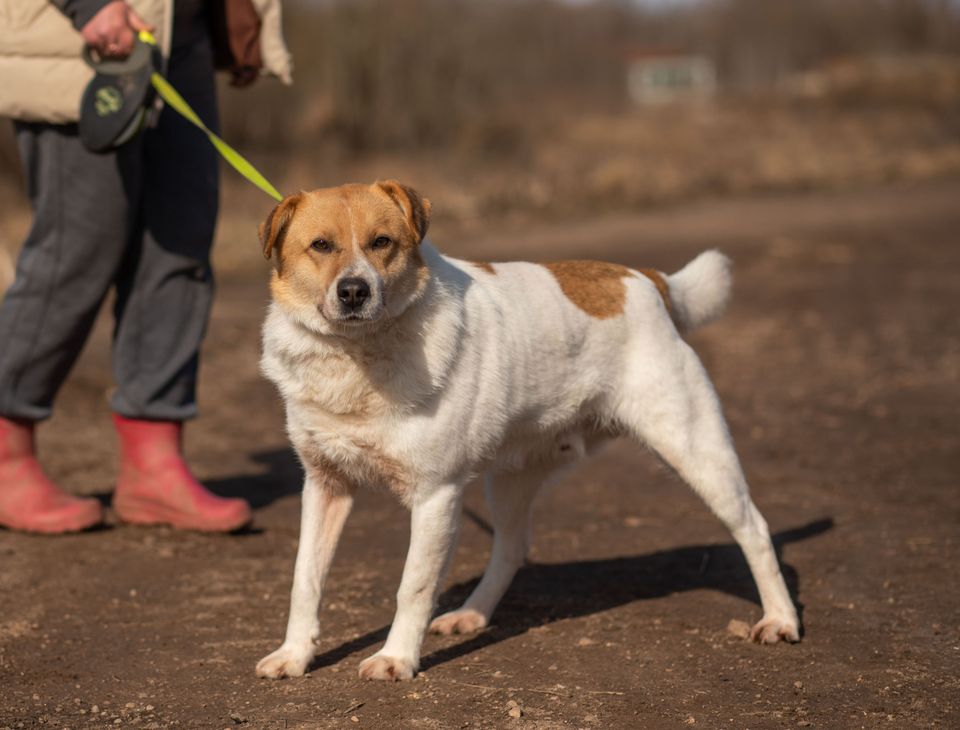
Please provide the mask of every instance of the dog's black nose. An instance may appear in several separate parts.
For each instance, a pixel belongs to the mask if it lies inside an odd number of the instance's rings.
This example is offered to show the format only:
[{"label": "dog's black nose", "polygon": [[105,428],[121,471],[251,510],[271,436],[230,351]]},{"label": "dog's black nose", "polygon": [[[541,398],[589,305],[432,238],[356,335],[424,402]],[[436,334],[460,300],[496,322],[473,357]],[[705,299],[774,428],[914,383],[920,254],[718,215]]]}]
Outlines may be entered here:
[{"label": "dog's black nose", "polygon": [[371,293],[369,284],[364,280],[360,278],[345,278],[338,282],[337,287],[337,294],[340,301],[344,308],[351,310],[359,309],[370,297]]}]

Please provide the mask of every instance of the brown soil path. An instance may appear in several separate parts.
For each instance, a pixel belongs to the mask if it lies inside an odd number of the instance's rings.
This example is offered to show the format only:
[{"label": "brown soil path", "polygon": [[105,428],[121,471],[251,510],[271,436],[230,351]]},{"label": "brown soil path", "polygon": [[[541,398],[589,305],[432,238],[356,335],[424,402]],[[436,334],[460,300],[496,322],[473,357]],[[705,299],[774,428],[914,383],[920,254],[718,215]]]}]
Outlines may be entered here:
[{"label": "brown soil path", "polygon": [[[258,330],[266,295],[262,271],[223,281],[206,354],[201,419],[190,432],[190,452],[202,476],[223,494],[245,494],[257,504],[256,529],[241,536],[215,537],[118,526],[77,536],[49,540],[0,531],[0,727],[503,728],[787,727],[960,727],[960,576],[956,567],[960,520],[960,324],[960,182],[943,182],[916,187],[696,204],[648,214],[438,241],[446,250],[478,259],[592,257],[673,270],[702,248],[720,246],[736,261],[735,301],[726,317],[692,338],[716,381],[759,505],[775,531],[789,581],[802,606],[806,635],[799,646],[754,647],[727,632],[729,620],[754,621],[760,613],[744,561],[721,526],[678,480],[647,454],[622,442],[578,469],[539,502],[533,562],[516,580],[489,630],[474,637],[428,638],[422,675],[397,685],[360,683],[355,667],[382,639],[391,616],[409,528],[404,510],[387,495],[365,495],[348,525],[323,610],[323,655],[309,678],[272,682],[255,679],[253,664],[282,639],[297,533],[299,471],[285,444],[280,403],[257,372]],[[65,391],[57,417],[43,433],[43,453],[52,473],[77,492],[108,493],[114,459],[104,395],[109,387],[106,322]],[[455,606],[482,572],[489,545],[480,491],[475,488],[443,607]],[[508,716],[511,700],[523,710],[519,720]]]}]

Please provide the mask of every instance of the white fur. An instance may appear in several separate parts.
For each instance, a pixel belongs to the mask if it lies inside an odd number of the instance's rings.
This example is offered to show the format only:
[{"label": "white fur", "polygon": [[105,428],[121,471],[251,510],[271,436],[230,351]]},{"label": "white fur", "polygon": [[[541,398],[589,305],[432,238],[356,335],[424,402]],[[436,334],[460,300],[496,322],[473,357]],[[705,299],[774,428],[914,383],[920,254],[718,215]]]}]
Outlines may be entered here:
[{"label": "white fur", "polygon": [[682,330],[690,330],[705,325],[721,316],[729,301],[732,285],[731,263],[728,257],[716,250],[711,250],[702,253],[678,272],[667,277],[671,300],[674,306],[674,316]]},{"label": "white fur", "polygon": [[[361,677],[384,679],[409,678],[418,670],[421,645],[457,534],[462,489],[473,476],[485,472],[495,534],[489,568],[463,608],[435,619],[431,627],[438,632],[469,631],[484,627],[528,551],[530,508],[539,485],[571,461],[611,436],[630,435],[654,448],[694,488],[731,531],[745,553],[759,589],[765,615],[753,635],[764,642],[798,639],[798,619],[782,578],[764,520],[753,505],[714,390],[697,356],[681,337],[652,281],[639,274],[627,278],[624,313],[602,320],[586,314],[567,298],[548,268],[530,263],[496,263],[494,275],[475,265],[445,257],[424,242],[423,253],[431,273],[425,292],[402,312],[378,327],[331,328],[318,321],[319,313],[289,312],[273,303],[264,326],[263,370],[285,397],[290,437],[306,468],[303,520],[286,641],[257,665],[258,675],[274,677],[302,675],[314,655],[322,584],[351,501],[348,497],[331,498],[323,483],[324,465],[334,464],[356,486],[381,486],[370,449],[404,468],[403,486],[392,485],[412,509],[412,541],[398,596],[397,614],[384,648],[361,665]],[[730,289],[729,261],[721,254],[708,251],[668,280],[673,311],[682,327],[697,326],[720,313]]]}]

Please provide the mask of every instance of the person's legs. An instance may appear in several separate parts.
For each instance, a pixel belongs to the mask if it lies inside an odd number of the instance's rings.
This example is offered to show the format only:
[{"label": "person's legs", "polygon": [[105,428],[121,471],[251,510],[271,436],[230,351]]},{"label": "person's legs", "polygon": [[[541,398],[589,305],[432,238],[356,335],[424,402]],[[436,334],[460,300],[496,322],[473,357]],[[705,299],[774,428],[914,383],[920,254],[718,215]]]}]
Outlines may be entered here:
[{"label": "person's legs", "polygon": [[139,182],[135,144],[117,154],[95,155],[83,148],[73,125],[17,124],[17,136],[35,218],[18,261],[16,277],[0,307],[0,445],[0,524],[17,529],[42,532],[60,532],[82,529],[101,521],[101,510],[96,500],[78,500],[61,491],[45,476],[35,457],[34,424],[51,415],[54,397],[78,357],[122,259],[133,226],[128,200],[137,198]]},{"label": "person's legs", "polygon": [[[117,319],[114,346],[114,370],[119,385],[111,401],[121,448],[121,466],[114,503],[116,512],[123,521],[145,524],[168,524],[189,529],[228,531],[250,521],[250,507],[240,499],[221,499],[206,491],[192,476],[182,457],[182,422],[196,416],[196,383],[200,345],[203,338],[214,292],[209,258],[218,208],[218,158],[207,138],[170,108],[164,108],[157,126],[144,137],[144,182],[141,206],[143,236],[118,278]],[[216,108],[211,49],[206,36],[201,34],[174,46],[168,69],[168,79],[207,124],[216,125]]]},{"label": "person's legs", "polygon": [[50,417],[54,397],[78,357],[123,258],[134,222],[127,202],[139,197],[135,146],[124,149],[115,154],[99,155],[88,152],[81,144],[74,125],[17,124],[17,137],[25,171],[34,220],[18,260],[15,281],[7,292],[0,309],[0,416],[38,422]]},{"label": "person's legs", "polygon": [[[167,106],[161,114],[158,125],[144,134],[144,179],[141,203],[142,240],[130,255],[117,281],[116,328],[114,346],[114,369],[118,387],[111,401],[112,408],[123,417],[153,420],[182,421],[196,417],[196,382],[200,347],[206,328],[214,287],[209,259],[218,210],[218,158],[207,137]],[[167,70],[170,81],[208,124],[216,124],[216,106],[210,43],[201,41],[174,50]]]}]

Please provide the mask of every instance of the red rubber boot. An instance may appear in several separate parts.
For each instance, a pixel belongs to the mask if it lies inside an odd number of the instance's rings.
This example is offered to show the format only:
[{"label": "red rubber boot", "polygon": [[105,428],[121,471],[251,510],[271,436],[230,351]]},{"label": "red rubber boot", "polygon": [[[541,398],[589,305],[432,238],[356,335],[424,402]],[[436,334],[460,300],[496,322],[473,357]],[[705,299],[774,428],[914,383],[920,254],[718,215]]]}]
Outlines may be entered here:
[{"label": "red rubber boot", "polygon": [[118,482],[113,501],[114,508],[119,518],[127,523],[151,525],[165,524],[182,529],[217,532],[229,532],[248,524],[252,517],[250,507],[245,500],[221,498],[208,491],[193,477],[184,460],[182,452],[182,423],[130,419],[114,414],[114,422],[120,443],[121,458]]},{"label": "red rubber boot", "polygon": [[57,534],[82,531],[101,523],[103,517],[101,505],[96,499],[78,498],[63,491],[46,476],[36,458],[33,422],[0,418],[0,524],[11,529],[34,533]]}]

